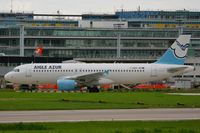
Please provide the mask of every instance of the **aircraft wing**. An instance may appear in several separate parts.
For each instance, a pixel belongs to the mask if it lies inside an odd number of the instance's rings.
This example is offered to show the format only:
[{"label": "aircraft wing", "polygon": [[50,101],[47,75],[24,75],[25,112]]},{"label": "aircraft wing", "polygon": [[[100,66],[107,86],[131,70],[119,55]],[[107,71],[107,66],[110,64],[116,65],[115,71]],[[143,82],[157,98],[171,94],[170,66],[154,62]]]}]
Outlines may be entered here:
[{"label": "aircraft wing", "polygon": [[74,80],[79,84],[84,84],[82,85],[87,84],[87,85],[90,84],[96,84],[99,80],[104,74],[104,72],[99,72],[97,73],[93,73],[81,74],[72,76],[68,76],[64,77],[66,76],[59,78],[62,79],[67,79]]},{"label": "aircraft wing", "polygon": [[176,68],[170,68],[166,70],[170,73],[175,73],[176,72],[185,70],[185,69],[189,67],[178,67]]}]

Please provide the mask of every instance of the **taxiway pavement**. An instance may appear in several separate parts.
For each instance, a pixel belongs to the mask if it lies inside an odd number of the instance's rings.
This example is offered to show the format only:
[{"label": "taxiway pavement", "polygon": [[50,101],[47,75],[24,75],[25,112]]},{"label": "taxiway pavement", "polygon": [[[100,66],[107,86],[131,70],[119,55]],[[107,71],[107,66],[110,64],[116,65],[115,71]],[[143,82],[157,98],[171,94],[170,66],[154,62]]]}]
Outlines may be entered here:
[{"label": "taxiway pavement", "polygon": [[200,108],[184,108],[168,109],[162,108],[164,109],[122,109],[100,110],[58,110],[36,111],[0,111],[0,123],[6,123],[27,122],[59,122],[90,121],[112,121],[133,120],[144,120],[142,121],[149,120],[189,120],[200,119]]}]

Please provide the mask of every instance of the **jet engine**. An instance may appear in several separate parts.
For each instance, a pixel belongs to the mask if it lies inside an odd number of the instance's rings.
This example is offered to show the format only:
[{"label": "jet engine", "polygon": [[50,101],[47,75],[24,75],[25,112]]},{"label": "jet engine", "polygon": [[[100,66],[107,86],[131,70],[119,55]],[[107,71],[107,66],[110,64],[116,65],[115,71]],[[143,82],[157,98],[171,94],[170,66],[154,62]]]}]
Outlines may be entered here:
[{"label": "jet engine", "polygon": [[61,79],[57,80],[58,91],[59,90],[64,91],[70,91],[78,89],[77,88],[77,82],[74,80],[70,80]]}]

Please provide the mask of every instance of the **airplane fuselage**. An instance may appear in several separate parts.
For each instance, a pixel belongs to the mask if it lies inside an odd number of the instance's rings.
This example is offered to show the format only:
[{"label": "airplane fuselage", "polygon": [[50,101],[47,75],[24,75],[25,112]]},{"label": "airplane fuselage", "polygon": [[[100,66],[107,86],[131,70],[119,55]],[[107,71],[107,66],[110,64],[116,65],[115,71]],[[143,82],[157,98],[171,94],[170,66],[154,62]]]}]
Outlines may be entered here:
[{"label": "airplane fuselage", "polygon": [[[194,69],[192,66],[182,65],[178,65],[156,64],[136,64],[128,63],[124,64],[120,63],[112,63],[114,64],[108,63],[99,64],[95,63],[60,63],[52,64],[48,63],[44,63],[42,64],[32,64],[22,65],[17,67],[12,71],[6,75],[13,83],[28,84],[44,84],[49,83],[56,84],[58,79],[69,77],[72,77],[76,75],[85,75],[93,73],[103,73],[103,78],[100,77],[97,84],[134,84],[141,83],[163,79],[179,74],[192,71]],[[181,70],[173,72],[168,71],[171,69],[181,68],[179,67],[185,67],[186,69]]]}]

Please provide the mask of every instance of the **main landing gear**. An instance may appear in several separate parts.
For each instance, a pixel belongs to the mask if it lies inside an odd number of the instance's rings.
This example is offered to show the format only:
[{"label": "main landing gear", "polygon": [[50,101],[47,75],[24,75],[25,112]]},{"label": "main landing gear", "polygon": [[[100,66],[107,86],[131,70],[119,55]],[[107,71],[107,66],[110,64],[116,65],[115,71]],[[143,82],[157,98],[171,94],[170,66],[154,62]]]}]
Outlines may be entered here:
[{"label": "main landing gear", "polygon": [[89,91],[90,92],[95,92],[95,93],[99,92],[99,88],[97,86],[93,86],[93,87],[88,86],[87,88]]}]

